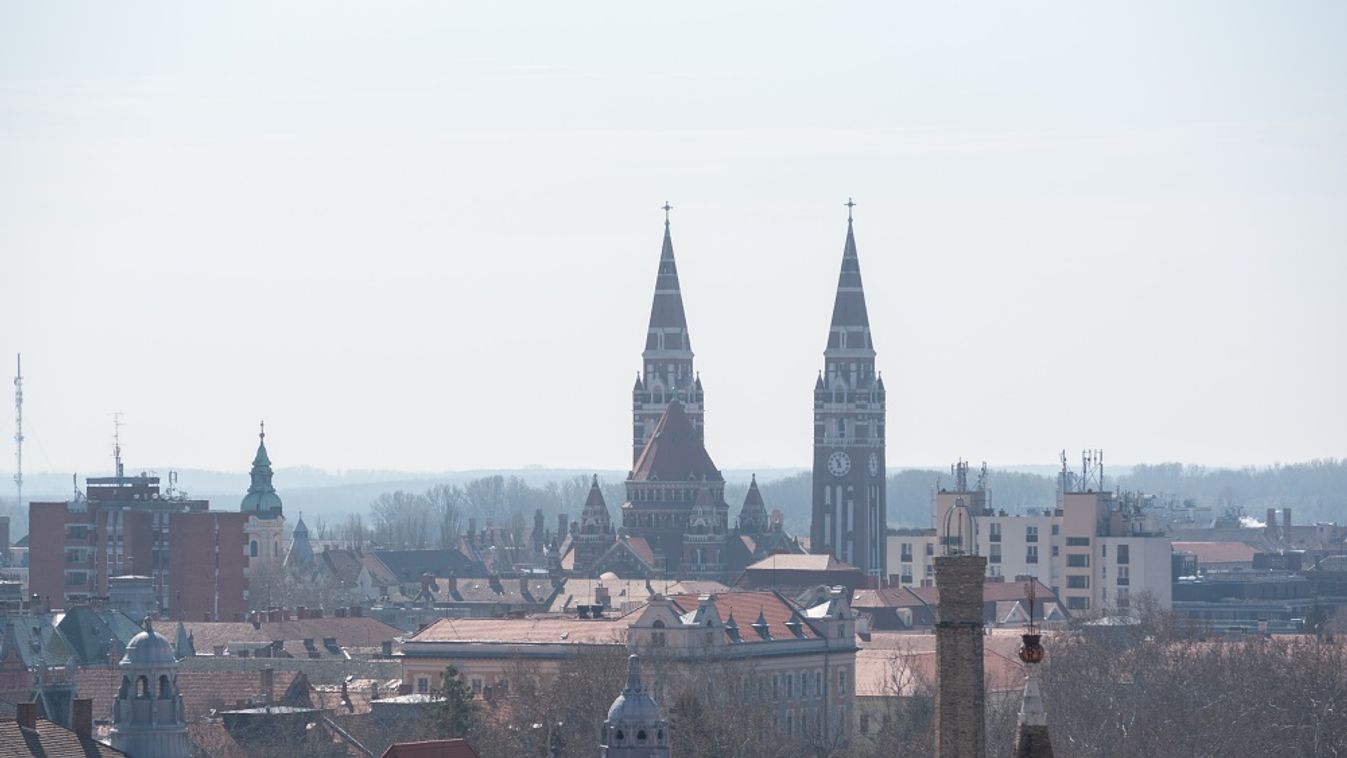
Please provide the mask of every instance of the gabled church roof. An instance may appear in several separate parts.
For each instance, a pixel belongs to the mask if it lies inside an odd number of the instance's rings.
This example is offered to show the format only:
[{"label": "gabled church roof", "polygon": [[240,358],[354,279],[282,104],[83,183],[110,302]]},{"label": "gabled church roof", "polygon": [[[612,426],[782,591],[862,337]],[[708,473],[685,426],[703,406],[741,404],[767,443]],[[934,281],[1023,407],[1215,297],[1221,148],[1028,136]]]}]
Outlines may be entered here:
[{"label": "gabled church roof", "polygon": [[685,481],[700,480],[720,482],[723,478],[698,437],[679,400],[675,399],[669,405],[655,426],[650,438],[638,458],[631,476],[632,481]]}]

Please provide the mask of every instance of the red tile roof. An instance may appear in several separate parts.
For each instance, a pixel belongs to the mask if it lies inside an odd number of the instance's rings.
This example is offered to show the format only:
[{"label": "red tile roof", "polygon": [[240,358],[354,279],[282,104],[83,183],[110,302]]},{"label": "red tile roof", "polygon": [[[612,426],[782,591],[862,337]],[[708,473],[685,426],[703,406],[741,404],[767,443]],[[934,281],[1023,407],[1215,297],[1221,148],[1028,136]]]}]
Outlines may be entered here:
[{"label": "red tile roof", "polygon": [[667,408],[656,424],[650,438],[641,453],[633,470],[631,478],[637,481],[691,481],[696,480],[723,481],[722,475],[713,462],[683,409],[682,403],[675,399]]},{"label": "red tile roof", "polygon": [[[239,701],[258,703],[263,701],[262,671],[186,671],[180,670],[177,675],[178,688],[183,698],[185,715],[189,722],[208,717],[211,710],[233,709]],[[111,718],[116,694],[120,685],[122,673],[115,668],[86,668],[79,671],[76,680],[78,695],[93,699],[93,714],[95,719]],[[310,704],[308,679],[301,671],[275,671],[273,681],[273,703],[280,705],[306,705]]]},{"label": "red tile roof", "polygon": [[[801,635],[805,638],[818,638],[819,636],[803,617],[803,609],[775,591],[746,591],[714,595],[714,605],[722,621],[728,622],[732,614],[742,639],[753,642],[762,638],[751,626],[761,615],[768,625],[768,634],[774,639],[788,639],[796,637],[785,624],[797,616],[801,623]],[[700,603],[700,595],[688,594],[670,597],[676,608],[685,614],[696,610]]]},{"label": "red tile roof", "polygon": [[397,743],[390,746],[383,754],[382,758],[479,758],[478,754],[464,739],[451,739],[419,742]]},{"label": "red tile roof", "polygon": [[34,729],[23,728],[14,720],[0,720],[0,758],[125,758],[125,754],[88,736],[81,737],[74,732],[44,719],[38,719]]}]

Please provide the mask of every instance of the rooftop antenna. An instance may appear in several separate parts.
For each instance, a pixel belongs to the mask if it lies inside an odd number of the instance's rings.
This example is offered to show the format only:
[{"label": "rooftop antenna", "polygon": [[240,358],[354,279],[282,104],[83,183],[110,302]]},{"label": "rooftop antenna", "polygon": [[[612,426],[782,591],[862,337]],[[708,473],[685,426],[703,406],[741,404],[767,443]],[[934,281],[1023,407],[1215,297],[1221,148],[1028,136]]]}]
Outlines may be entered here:
[{"label": "rooftop antenna", "polygon": [[120,428],[122,424],[122,412],[118,411],[113,413],[114,423],[114,447],[115,475],[119,478],[123,477],[123,464],[121,455],[120,438]]},{"label": "rooftop antenna", "polygon": [[22,430],[22,417],[23,395],[22,383],[21,354],[16,354],[16,374],[14,379],[15,395],[15,431],[14,438],[16,445],[16,472],[13,478],[16,486],[16,492],[19,506],[23,507],[23,446],[24,436]]}]

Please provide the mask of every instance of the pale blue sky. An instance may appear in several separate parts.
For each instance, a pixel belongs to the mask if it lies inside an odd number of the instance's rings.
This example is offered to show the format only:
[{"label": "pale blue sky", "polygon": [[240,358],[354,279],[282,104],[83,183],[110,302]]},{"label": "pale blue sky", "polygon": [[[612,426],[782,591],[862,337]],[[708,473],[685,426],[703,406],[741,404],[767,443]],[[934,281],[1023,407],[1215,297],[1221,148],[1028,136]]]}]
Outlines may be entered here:
[{"label": "pale blue sky", "polygon": [[877,349],[889,392],[889,465],[946,464],[959,456],[999,464],[1052,463],[1059,448],[1105,447],[1110,460],[1245,464],[1347,455],[1347,305],[1347,6],[1339,2],[1043,3],[38,3],[7,0],[0,15],[0,356],[26,355],[30,470],[90,472],[107,466],[112,410],[124,411],[130,466],[242,468],[250,460],[257,418],[266,417],[276,463],[431,470],[535,464],[619,469],[628,462],[630,398],[655,275],[664,200],[673,202],[674,237],[694,347],[706,389],[708,449],[722,467],[808,465],[811,389],[823,346],[850,195]]}]

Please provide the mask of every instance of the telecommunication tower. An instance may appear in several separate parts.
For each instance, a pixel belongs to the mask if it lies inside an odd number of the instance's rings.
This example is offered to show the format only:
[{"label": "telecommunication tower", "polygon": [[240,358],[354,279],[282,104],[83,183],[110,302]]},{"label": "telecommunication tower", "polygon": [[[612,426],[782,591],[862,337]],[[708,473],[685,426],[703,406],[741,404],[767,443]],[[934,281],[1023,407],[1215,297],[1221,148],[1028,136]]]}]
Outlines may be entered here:
[{"label": "telecommunication tower", "polygon": [[23,400],[21,354],[16,354],[16,375],[14,379],[15,395],[15,433],[14,438],[16,445],[16,472],[14,476],[18,501],[18,505],[22,508],[23,504],[23,446],[24,436],[22,430],[22,414]]}]

